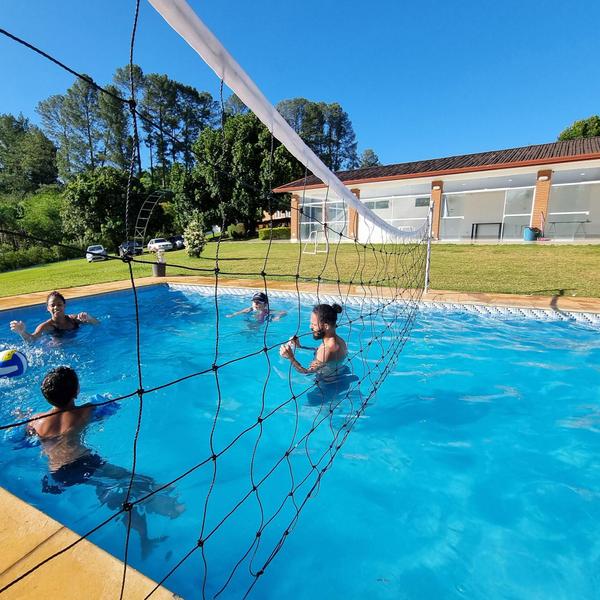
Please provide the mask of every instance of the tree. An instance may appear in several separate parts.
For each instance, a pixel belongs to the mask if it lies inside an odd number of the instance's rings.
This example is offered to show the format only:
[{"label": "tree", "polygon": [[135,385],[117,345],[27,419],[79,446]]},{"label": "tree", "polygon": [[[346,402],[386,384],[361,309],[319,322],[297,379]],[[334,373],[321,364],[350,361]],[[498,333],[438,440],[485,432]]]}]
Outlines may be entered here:
[{"label": "tree", "polygon": [[53,185],[41,187],[35,194],[27,196],[21,203],[22,216],[19,222],[21,228],[29,234],[42,239],[60,241],[63,239],[63,231],[61,215],[61,211],[63,203],[62,190],[59,186]]},{"label": "tree", "polygon": [[52,143],[42,132],[39,128],[32,126],[26,118],[21,115],[17,118],[10,114],[0,115],[0,193],[26,193],[34,191],[41,185],[54,183],[57,178],[56,155],[56,149]]},{"label": "tree", "polygon": [[244,114],[249,111],[248,107],[242,102],[236,94],[231,94],[227,99],[224,104],[225,113],[230,116],[234,116],[240,114]]},{"label": "tree", "polygon": [[101,137],[99,120],[98,93],[96,88],[85,80],[77,79],[67,91],[62,107],[65,116],[70,126],[71,147],[74,164],[77,171],[89,169],[94,170],[99,163],[98,158]]},{"label": "tree", "polygon": [[175,110],[177,89],[175,83],[165,75],[150,74],[145,77],[144,93],[141,103],[141,111],[150,121],[142,121],[142,127],[146,135],[145,140],[150,152],[150,163],[151,173],[154,177],[155,168],[160,168],[160,180],[162,187],[166,187],[168,170],[170,162],[169,158],[177,151],[173,147],[173,135],[176,129],[177,123],[176,108]]},{"label": "tree", "polygon": [[561,132],[558,138],[559,141],[600,136],[600,116],[594,115],[589,118],[577,121]]},{"label": "tree", "polygon": [[57,158],[59,175],[64,180],[68,180],[81,170],[94,169],[99,163],[100,145],[101,141],[100,118],[98,103],[98,93],[95,87],[89,82],[77,79],[64,95],[56,95],[40,102],[37,107],[37,111],[41,116],[43,129],[48,136],[58,147],[58,154]]},{"label": "tree", "polygon": [[297,98],[289,100],[284,100],[277,105],[277,109],[280,113],[305,142],[330,169],[337,170],[353,167],[357,165],[356,144],[355,134],[349,117],[339,103],[312,102],[303,98]]},{"label": "tree", "polygon": [[324,123],[322,159],[329,168],[335,171],[347,168],[353,168],[357,166],[358,162],[356,151],[357,145],[353,128],[350,120],[347,114],[338,103],[327,104],[323,103],[319,103],[324,116]]},{"label": "tree", "polygon": [[270,133],[251,112],[229,117],[225,120],[224,132],[220,129],[206,129],[201,133],[195,146],[198,161],[192,175],[198,187],[203,187],[209,192],[203,204],[198,207],[204,214],[208,223],[221,225],[223,215],[227,224],[243,223],[247,232],[253,232],[263,212],[285,207],[285,200],[271,198],[270,189],[295,177],[301,176],[302,168],[280,143],[273,139],[273,155],[271,159],[272,142]]},{"label": "tree", "polygon": [[[61,216],[65,233],[82,245],[89,243],[103,243],[114,250],[125,238],[125,196],[128,174],[111,167],[101,167],[93,171],[85,171],[73,178],[66,186]],[[137,177],[133,179],[131,185],[130,206],[129,213],[134,218],[147,194]]]},{"label": "tree", "polygon": [[65,100],[65,95],[53,95],[46,99],[39,102],[35,111],[40,115],[44,132],[57,147],[57,167],[59,177],[64,181],[68,180],[75,172],[75,167],[72,155],[71,146],[71,126],[66,113],[63,108]]},{"label": "tree", "polygon": [[360,158],[359,168],[363,168],[372,167],[381,165],[379,158],[373,150],[369,148],[364,150]]},{"label": "tree", "polygon": [[196,88],[175,82],[176,96],[175,115],[177,129],[175,133],[179,143],[173,146],[173,162],[175,163],[181,157],[187,170],[191,169],[193,165],[193,144],[202,130],[215,124],[216,104],[209,92],[199,92]]},{"label": "tree", "polygon": [[[129,115],[126,106],[119,100],[109,94],[100,93],[98,100],[98,113],[102,148],[100,155],[101,163],[116,167],[122,170],[129,170],[133,141],[129,131]],[[109,84],[106,89],[115,94],[119,93],[118,87]]]}]

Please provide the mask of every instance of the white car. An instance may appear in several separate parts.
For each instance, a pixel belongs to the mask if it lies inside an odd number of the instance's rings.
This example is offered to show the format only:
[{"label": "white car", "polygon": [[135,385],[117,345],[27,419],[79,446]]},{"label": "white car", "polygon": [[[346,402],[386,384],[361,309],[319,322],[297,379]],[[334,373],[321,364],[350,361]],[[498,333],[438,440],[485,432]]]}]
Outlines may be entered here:
[{"label": "white car", "polygon": [[101,245],[92,245],[87,248],[86,253],[86,258],[88,262],[100,261],[107,260],[107,252],[105,248]]},{"label": "white car", "polygon": [[147,246],[147,250],[151,252],[155,252],[159,250],[167,251],[172,250],[173,246],[172,243],[163,238],[156,238],[149,241]]}]

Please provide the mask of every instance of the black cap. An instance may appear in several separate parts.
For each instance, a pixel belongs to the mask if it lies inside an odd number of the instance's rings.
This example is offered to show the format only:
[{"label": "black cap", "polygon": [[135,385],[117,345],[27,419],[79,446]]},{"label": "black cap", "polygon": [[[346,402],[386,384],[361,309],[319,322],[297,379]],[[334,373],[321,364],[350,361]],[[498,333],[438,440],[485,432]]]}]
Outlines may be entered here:
[{"label": "black cap", "polygon": [[268,304],[268,299],[267,295],[263,292],[258,292],[253,295],[252,300],[259,303]]}]

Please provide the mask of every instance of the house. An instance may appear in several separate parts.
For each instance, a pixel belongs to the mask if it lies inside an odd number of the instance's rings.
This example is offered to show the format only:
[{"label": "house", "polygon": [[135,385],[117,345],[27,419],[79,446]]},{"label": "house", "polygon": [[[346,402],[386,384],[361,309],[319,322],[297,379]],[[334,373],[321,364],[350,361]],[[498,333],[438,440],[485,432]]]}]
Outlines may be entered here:
[{"label": "house", "polygon": [[[435,240],[452,241],[493,240],[500,241],[522,240],[525,227],[537,227],[549,239],[567,241],[582,240],[600,242],[600,136],[516,148],[344,171],[336,174],[362,202],[382,218],[399,229],[411,229],[422,224],[428,215],[430,201],[433,205],[432,235]],[[361,241],[381,241],[381,237],[355,211],[330,195],[322,182],[313,176],[280,186],[273,191],[292,193],[291,216],[292,241],[306,241],[323,238],[323,223],[353,239]]]}]

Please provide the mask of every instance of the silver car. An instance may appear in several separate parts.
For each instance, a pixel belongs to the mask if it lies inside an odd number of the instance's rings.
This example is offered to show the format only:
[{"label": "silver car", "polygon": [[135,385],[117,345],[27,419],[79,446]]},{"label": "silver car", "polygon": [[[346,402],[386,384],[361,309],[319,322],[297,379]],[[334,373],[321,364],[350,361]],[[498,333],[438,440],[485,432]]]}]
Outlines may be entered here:
[{"label": "silver car", "polygon": [[172,250],[173,246],[171,243],[164,238],[154,238],[149,241],[147,246],[147,250],[151,252],[155,252],[159,250],[167,251]]},{"label": "silver car", "polygon": [[107,252],[105,248],[101,245],[92,245],[87,248],[86,253],[86,258],[88,262],[91,262],[107,260]]}]

